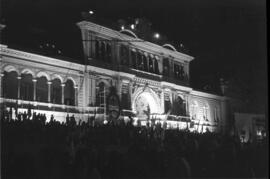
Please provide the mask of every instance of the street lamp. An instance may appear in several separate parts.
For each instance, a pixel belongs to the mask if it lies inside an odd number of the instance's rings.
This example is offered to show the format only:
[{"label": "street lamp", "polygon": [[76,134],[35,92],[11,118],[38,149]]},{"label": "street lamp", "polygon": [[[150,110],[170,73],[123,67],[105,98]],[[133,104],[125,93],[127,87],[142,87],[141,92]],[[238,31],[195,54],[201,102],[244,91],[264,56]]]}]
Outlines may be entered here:
[{"label": "street lamp", "polygon": [[91,14],[94,14],[94,11],[90,10],[89,13],[89,14],[93,15]]}]

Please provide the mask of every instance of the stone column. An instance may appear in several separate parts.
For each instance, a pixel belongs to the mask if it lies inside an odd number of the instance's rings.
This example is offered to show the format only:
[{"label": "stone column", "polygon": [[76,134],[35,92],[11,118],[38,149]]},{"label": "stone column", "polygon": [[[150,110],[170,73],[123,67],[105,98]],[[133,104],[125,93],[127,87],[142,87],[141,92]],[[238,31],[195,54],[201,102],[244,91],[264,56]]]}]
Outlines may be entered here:
[{"label": "stone column", "polygon": [[64,104],[64,93],[65,83],[62,83],[61,86],[61,103]]},{"label": "stone column", "polygon": [[122,94],[121,96],[122,92],[122,81],[120,78],[118,81],[118,95],[120,99],[121,102]]},{"label": "stone column", "polygon": [[21,76],[19,76],[17,77],[18,81],[18,88],[17,95],[17,99],[20,99],[21,97],[20,91],[21,85]]},{"label": "stone column", "polygon": [[36,101],[36,85],[37,79],[33,78],[35,79],[32,79],[33,85],[33,101]]},{"label": "stone column", "polygon": [[128,47],[129,52],[128,50],[128,58],[129,68],[132,68],[133,64],[132,61],[132,57],[131,59],[132,55],[131,57],[131,50],[133,49],[129,48]]},{"label": "stone column", "polygon": [[171,89],[169,94],[171,106],[172,106],[173,102],[173,93]]},{"label": "stone column", "polygon": [[47,100],[48,98],[48,103],[51,103],[51,86],[52,82],[50,81],[47,82],[48,88],[48,97]]},{"label": "stone column", "polygon": [[189,107],[188,96],[186,94],[185,98],[186,104],[186,115],[189,115]]},{"label": "stone column", "polygon": [[4,75],[3,73],[0,73],[0,97],[3,97],[3,93],[2,95],[4,85],[2,83]]},{"label": "stone column", "polygon": [[75,106],[78,106],[78,85],[76,85],[75,87],[74,85],[75,95],[74,100]]},{"label": "stone column", "polygon": [[161,113],[164,113],[165,109],[164,102],[164,89],[162,89],[161,92]]},{"label": "stone column", "polygon": [[150,67],[149,62],[150,58],[149,60],[149,55],[146,56],[147,66],[147,72],[150,72]]},{"label": "stone column", "polygon": [[152,68],[154,74],[155,72],[155,58],[151,58],[150,60],[152,61]]},{"label": "stone column", "polygon": [[132,99],[133,92],[132,94],[133,84],[135,84],[131,81],[130,80],[129,87],[129,92],[130,106],[131,111],[132,109],[132,103],[133,97]]},{"label": "stone column", "polygon": [[172,58],[170,58],[169,61],[169,77],[173,77],[174,75],[173,76],[174,72],[174,62]]},{"label": "stone column", "polygon": [[92,101],[91,102],[94,106],[96,103],[96,78],[92,76],[91,82],[92,80],[91,84],[92,82],[91,91],[92,89],[91,97]]}]

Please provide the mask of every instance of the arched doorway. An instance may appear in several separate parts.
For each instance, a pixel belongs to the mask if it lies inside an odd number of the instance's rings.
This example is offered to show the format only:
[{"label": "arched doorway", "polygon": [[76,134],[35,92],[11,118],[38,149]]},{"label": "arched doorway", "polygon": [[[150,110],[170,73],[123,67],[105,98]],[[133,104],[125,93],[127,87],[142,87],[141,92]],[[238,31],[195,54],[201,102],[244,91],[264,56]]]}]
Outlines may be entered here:
[{"label": "arched doorway", "polygon": [[60,80],[56,78],[56,80],[55,78],[52,82],[51,93],[51,97],[52,103],[57,104],[61,104],[62,91],[61,88],[61,82]]},{"label": "arched doorway", "polygon": [[67,80],[65,84],[64,95],[65,99],[64,102],[66,105],[70,105],[74,106],[75,104],[75,92],[74,85],[72,81],[73,80]]},{"label": "arched doorway", "polygon": [[38,78],[37,77],[36,93],[36,97],[37,101],[44,102],[48,102],[48,87],[47,82],[48,82],[46,77],[43,76]]},{"label": "arched doorway", "polygon": [[5,71],[4,73],[3,80],[2,84],[4,84],[1,87],[3,86],[3,97],[6,98],[13,99],[17,99],[18,95],[18,78],[17,80],[18,75],[17,72],[14,71],[8,72]]},{"label": "arched doorway", "polygon": [[22,101],[23,100],[32,101],[33,99],[33,76],[30,74],[22,74],[21,77],[21,85],[20,92]]},{"label": "arched doorway", "polygon": [[152,114],[159,114],[163,111],[160,111],[160,105],[156,94],[149,89],[147,90],[139,89],[135,94],[133,99],[132,106],[133,111],[135,111],[138,118],[147,118],[147,115]]}]

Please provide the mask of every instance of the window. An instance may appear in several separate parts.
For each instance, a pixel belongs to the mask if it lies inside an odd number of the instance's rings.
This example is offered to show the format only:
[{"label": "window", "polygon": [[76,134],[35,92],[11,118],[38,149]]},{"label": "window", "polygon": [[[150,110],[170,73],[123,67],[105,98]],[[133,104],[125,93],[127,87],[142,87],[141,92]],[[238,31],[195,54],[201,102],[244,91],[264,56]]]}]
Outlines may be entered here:
[{"label": "window", "polygon": [[96,105],[102,107],[106,106],[105,105],[106,99],[105,100],[106,91],[106,87],[104,82],[100,82],[98,85],[96,93]]},{"label": "window", "polygon": [[163,75],[168,76],[169,76],[169,59],[165,58],[163,61]]},{"label": "window", "polygon": [[105,61],[106,53],[106,47],[105,42],[102,42],[101,45],[100,54],[102,62],[103,61]]},{"label": "window", "polygon": [[209,106],[206,104],[207,105],[203,106],[203,117],[205,121],[209,121],[209,118],[208,111],[209,113],[208,109],[209,111]]},{"label": "window", "polygon": [[191,105],[190,109],[190,113],[193,120],[195,120],[197,117],[198,109],[198,105],[197,101],[194,101]]},{"label": "window", "polygon": [[99,59],[100,55],[99,50],[99,42],[97,39],[95,42],[95,55],[96,59]]},{"label": "window", "polygon": [[109,63],[111,63],[112,57],[111,45],[108,43],[107,42],[106,49],[107,50],[106,57],[106,61]]},{"label": "window", "polygon": [[137,69],[137,63],[136,52],[135,51],[131,51],[131,57],[132,65],[134,69]]},{"label": "window", "polygon": [[144,54],[143,57],[143,69],[144,71],[148,71],[148,63],[147,58]]},{"label": "window", "polygon": [[128,52],[128,48],[126,46],[122,45],[120,47],[120,61],[121,65],[128,65],[129,57]]}]

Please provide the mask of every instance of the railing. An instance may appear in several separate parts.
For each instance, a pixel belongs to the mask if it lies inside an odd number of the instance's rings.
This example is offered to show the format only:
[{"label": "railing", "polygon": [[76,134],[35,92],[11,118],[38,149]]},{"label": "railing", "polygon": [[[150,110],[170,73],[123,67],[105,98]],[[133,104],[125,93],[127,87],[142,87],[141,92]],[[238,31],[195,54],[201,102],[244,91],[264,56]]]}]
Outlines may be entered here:
[{"label": "railing", "polygon": [[44,110],[55,111],[70,112],[74,112],[81,113],[79,112],[88,113],[94,113],[94,111],[98,111],[98,108],[100,107],[89,107],[73,106],[62,104],[58,104],[50,103],[35,101],[30,101],[18,99],[1,98],[3,97],[0,98],[0,103],[9,104],[13,107],[23,108],[27,108]]}]

